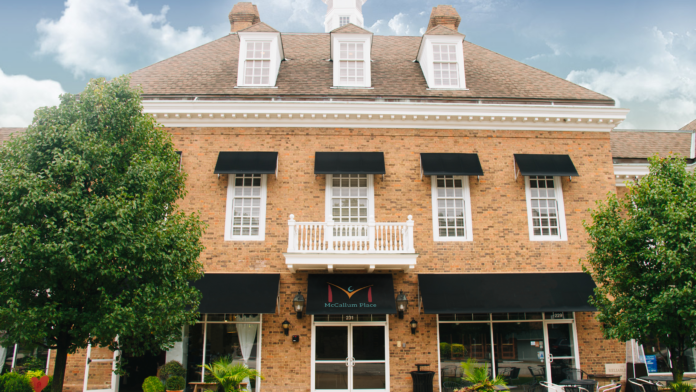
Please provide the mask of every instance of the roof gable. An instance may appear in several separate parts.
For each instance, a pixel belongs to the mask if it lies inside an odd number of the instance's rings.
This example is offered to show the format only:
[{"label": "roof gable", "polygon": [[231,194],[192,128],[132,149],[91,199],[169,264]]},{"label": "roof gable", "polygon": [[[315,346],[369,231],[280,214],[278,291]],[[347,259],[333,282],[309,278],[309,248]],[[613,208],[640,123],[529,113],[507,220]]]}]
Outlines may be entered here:
[{"label": "roof gable", "polygon": [[238,33],[249,32],[265,32],[278,33],[280,32],[276,30],[262,21],[251,26],[239,31]]},{"label": "roof gable", "polygon": [[347,24],[332,31],[331,30],[331,34],[368,34],[372,35],[373,33],[365,29],[351,23]]},{"label": "roof gable", "polygon": [[464,34],[458,32],[444,25],[438,25],[425,32],[425,35],[458,35],[464,37]]},{"label": "roof gable", "polygon": [[685,130],[696,131],[696,119],[694,120],[683,127],[679,130]]}]

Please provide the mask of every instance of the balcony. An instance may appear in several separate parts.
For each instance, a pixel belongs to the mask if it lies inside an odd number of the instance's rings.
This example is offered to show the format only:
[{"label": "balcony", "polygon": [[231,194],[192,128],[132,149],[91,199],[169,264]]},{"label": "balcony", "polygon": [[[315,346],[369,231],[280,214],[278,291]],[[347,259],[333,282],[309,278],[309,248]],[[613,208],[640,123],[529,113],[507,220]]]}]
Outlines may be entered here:
[{"label": "balcony", "polygon": [[284,254],[287,266],[292,272],[312,270],[317,271],[349,271],[363,270],[371,273],[375,270],[400,270],[407,272],[415,267],[418,255],[415,251],[413,239],[414,222],[409,214],[407,221],[402,223],[390,223],[376,222],[372,217],[365,223],[317,222],[297,222],[291,214],[288,223],[289,230],[288,249]]}]

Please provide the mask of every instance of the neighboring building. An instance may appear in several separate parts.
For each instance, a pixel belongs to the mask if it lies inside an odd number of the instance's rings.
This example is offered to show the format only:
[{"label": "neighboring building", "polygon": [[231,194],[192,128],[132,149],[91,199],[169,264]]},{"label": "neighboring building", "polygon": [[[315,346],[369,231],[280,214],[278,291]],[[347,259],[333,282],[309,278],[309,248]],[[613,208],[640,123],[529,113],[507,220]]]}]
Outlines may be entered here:
[{"label": "neighboring building", "polygon": [[17,134],[22,132],[27,128],[18,128],[0,127],[0,145],[1,145],[6,141],[10,139],[10,138],[13,134]]},{"label": "neighboring building", "polygon": [[[605,373],[605,365],[625,362],[624,343],[604,340],[587,300],[594,284],[577,263],[589,250],[583,225],[596,201],[617,190],[610,133],[627,115],[612,99],[465,41],[458,30],[460,18],[453,6],[435,6],[423,37],[377,36],[362,28],[362,0],[327,0],[327,33],[283,34],[262,22],[255,5],[237,2],[229,16],[232,34],[133,73],[132,84],[143,87],[144,109],[170,130],[188,176],[186,197],[181,208],[198,212],[209,225],[203,239],[206,276],[195,284],[203,293],[201,322],[184,330],[181,343],[165,355],[186,365],[188,382],[203,382],[200,366],[226,355],[261,371],[267,380],[248,380],[252,391],[408,391],[413,387],[410,372],[422,363],[435,372],[435,390],[449,391],[461,361],[471,358],[493,364],[493,373],[506,374],[514,385],[528,383],[536,373],[554,383],[566,378],[565,369],[578,367],[590,373]],[[103,348],[71,355],[65,390],[118,390],[119,380],[110,374],[112,356]],[[136,390],[138,384],[122,378],[120,390]],[[402,313],[398,311],[403,299],[410,301]],[[136,371],[133,380],[151,375]]]}]

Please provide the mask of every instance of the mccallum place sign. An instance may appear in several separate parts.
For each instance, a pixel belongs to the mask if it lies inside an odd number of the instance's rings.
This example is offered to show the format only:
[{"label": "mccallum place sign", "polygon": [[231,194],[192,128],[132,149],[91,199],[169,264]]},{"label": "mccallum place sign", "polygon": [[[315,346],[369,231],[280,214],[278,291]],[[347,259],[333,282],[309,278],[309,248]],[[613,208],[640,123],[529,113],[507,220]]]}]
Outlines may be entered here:
[{"label": "mccallum place sign", "polygon": [[309,275],[308,284],[306,313],[319,315],[324,314],[392,314],[396,313],[395,297],[392,276],[388,274],[319,274]]}]

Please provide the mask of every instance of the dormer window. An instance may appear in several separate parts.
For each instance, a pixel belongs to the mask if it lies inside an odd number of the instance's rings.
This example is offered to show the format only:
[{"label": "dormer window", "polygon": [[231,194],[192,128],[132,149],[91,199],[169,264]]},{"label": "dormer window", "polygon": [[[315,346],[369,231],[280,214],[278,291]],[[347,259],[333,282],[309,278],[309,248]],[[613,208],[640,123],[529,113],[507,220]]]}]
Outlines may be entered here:
[{"label": "dormer window", "polygon": [[371,88],[371,65],[370,56],[372,40],[372,33],[352,24],[348,24],[331,32],[331,59],[333,63],[333,73],[334,71],[333,84],[334,88]]},{"label": "dormer window", "polygon": [[237,80],[237,87],[242,88],[267,88],[275,86],[281,63],[284,58],[284,55],[280,33],[264,23],[260,22],[238,32],[239,40],[239,58]]},{"label": "dormer window", "polygon": [[271,57],[270,49],[271,43],[270,41],[247,41],[247,54],[245,66],[245,74],[244,76],[246,85],[269,85],[269,81]]},{"label": "dormer window", "polygon": [[340,43],[340,58],[339,62],[340,74],[340,81],[343,86],[363,85],[365,80],[364,75],[364,43]]},{"label": "dormer window", "polygon": [[433,44],[433,62],[434,84],[438,87],[459,87],[459,82],[457,66],[456,45],[452,44]]},{"label": "dormer window", "polygon": [[342,27],[350,23],[350,17],[348,16],[340,16],[339,19],[339,27]]}]

